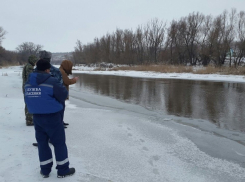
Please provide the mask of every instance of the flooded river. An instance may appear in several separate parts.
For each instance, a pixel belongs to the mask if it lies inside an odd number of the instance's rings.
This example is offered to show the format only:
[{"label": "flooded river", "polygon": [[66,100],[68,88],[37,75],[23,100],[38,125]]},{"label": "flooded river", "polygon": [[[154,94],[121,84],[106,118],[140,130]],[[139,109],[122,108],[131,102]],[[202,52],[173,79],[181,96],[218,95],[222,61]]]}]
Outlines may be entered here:
[{"label": "flooded river", "polygon": [[245,99],[244,95],[245,91],[245,84],[241,83],[220,82],[204,81],[181,80],[173,79],[159,79],[139,78],[118,76],[104,75],[78,74],[73,75],[78,76],[80,81],[74,86],[82,88],[81,90],[92,93],[111,97],[121,101],[142,106],[149,110],[153,110],[159,113],[197,119],[204,119],[209,121],[221,128],[225,129],[245,132],[245,114],[244,110],[245,106]]}]

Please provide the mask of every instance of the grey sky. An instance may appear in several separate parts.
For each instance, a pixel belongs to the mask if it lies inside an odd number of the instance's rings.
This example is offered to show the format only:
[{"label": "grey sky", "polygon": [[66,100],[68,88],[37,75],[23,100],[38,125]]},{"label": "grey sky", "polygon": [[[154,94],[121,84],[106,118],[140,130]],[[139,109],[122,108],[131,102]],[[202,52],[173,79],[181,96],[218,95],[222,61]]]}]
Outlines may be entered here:
[{"label": "grey sky", "polygon": [[115,0],[0,0],[0,26],[8,32],[3,40],[2,45],[6,50],[14,50],[19,45],[24,42],[31,42],[43,45],[45,50],[53,52],[66,52],[73,51],[77,40],[81,40],[83,44],[91,43],[95,37],[99,38],[107,33],[113,33],[117,28],[124,29],[130,29],[134,30],[139,25],[143,25],[153,18],[169,22],[174,19],[178,19],[193,12],[200,12],[206,15],[210,14],[215,16],[223,12],[226,8],[229,12],[233,7],[240,11],[245,9],[245,0],[167,0],[123,0],[119,1]]}]

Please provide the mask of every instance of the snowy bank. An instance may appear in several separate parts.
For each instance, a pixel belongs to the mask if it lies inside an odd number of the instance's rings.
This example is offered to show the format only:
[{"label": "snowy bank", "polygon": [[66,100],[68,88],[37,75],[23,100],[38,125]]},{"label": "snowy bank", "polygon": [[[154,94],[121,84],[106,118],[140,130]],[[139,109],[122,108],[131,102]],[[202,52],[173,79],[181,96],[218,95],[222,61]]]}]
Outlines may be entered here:
[{"label": "snowy bank", "polygon": [[123,70],[115,71],[93,71],[94,69],[93,67],[89,67],[79,66],[81,67],[76,66],[74,71],[73,69],[73,73],[78,73],[95,74],[106,75],[125,76],[132,77],[151,78],[156,78],[173,79],[177,79],[196,80],[210,81],[239,82],[245,82],[245,76],[237,75],[230,75],[210,74],[202,74],[182,73],[164,73],[145,71],[121,71]]},{"label": "snowy bank", "polygon": [[[87,100],[80,98],[76,98],[76,91],[71,89],[72,99],[66,103],[65,122],[71,123],[66,130],[67,142],[69,154],[70,166],[76,168],[76,172],[73,176],[62,179],[57,179],[55,165],[53,168],[50,177],[45,179],[41,177],[40,172],[37,148],[33,147],[32,144],[35,140],[35,135],[34,128],[25,126],[24,106],[22,90],[21,71],[21,66],[0,69],[1,92],[0,95],[0,114],[1,118],[0,123],[0,142],[2,146],[0,148],[0,182],[8,182],[17,181],[24,182],[47,181],[53,182],[57,181],[106,182],[110,181],[117,182],[161,182],[165,181],[174,182],[228,182],[232,181],[241,182],[245,181],[245,168],[235,162],[209,155],[198,148],[196,144],[180,133],[186,131],[202,141],[208,147],[213,147],[217,150],[217,154],[230,152],[243,160],[245,152],[244,146],[226,138],[221,137],[187,126],[180,125],[175,122],[170,122],[175,119],[170,116],[161,116],[161,124],[157,123],[149,111],[143,109],[138,106],[118,102],[112,99],[87,93],[83,93]],[[144,73],[124,71],[108,72],[74,71],[74,73],[105,74],[162,78],[177,76],[182,74],[172,74]],[[227,81],[237,81],[244,82],[242,77],[235,77],[230,76],[223,78]],[[118,108],[103,106],[102,102],[117,102]],[[132,112],[122,108],[138,107],[136,109],[141,109],[143,114]],[[98,104],[89,101],[90,99],[97,100]],[[215,77],[221,79],[218,74],[217,77],[212,76],[212,81]],[[197,77],[195,74],[192,79]]]}]

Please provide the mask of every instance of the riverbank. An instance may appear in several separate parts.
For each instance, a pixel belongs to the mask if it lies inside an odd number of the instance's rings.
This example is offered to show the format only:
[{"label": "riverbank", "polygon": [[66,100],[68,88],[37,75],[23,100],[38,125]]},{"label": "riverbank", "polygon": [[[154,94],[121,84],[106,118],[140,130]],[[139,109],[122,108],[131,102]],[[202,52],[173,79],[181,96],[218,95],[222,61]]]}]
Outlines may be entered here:
[{"label": "riverbank", "polygon": [[140,65],[136,66],[125,66],[115,67],[108,70],[115,71],[122,70],[127,71],[125,70],[132,71],[149,71],[163,73],[184,73],[203,74],[212,74],[231,75],[245,75],[245,67],[240,66],[236,68],[234,67],[225,66],[219,67],[211,66],[184,66],[178,65],[180,66],[172,65]]},{"label": "riverbank", "polygon": [[196,80],[217,81],[234,82],[238,82],[245,83],[245,76],[243,75],[224,74],[218,73],[214,74],[208,73],[210,74],[203,74],[205,73],[203,70],[202,74],[196,74],[201,70],[200,68],[196,69],[196,73],[191,72],[187,73],[179,72],[165,73],[154,71],[144,71],[144,69],[137,71],[134,70],[130,68],[128,70],[124,70],[125,66],[124,68],[123,66],[121,71],[119,67],[118,70],[107,69],[99,70],[95,67],[79,66],[75,66],[73,72],[74,73],[98,74],[103,75],[109,75],[124,76],[133,77],[152,78],[156,78],[177,79]]},{"label": "riverbank", "polygon": [[[62,179],[62,181],[111,182],[160,182],[164,181],[175,182],[228,182],[232,181],[241,182],[245,180],[245,168],[237,162],[230,160],[230,158],[236,158],[239,162],[244,160],[245,150],[243,146],[232,140],[185,125],[179,124],[184,118],[176,118],[169,115],[163,115],[160,117],[153,116],[151,112],[139,106],[120,102],[114,99],[84,92],[71,87],[71,96],[70,100],[66,102],[65,121],[70,124],[65,131],[71,167],[76,167],[76,175]],[[1,91],[0,96],[0,113],[1,117],[0,124],[0,142],[2,146],[0,148],[0,181],[6,182],[15,181],[23,182],[44,181],[57,182],[61,180],[56,177],[55,161],[49,178],[45,179],[41,177],[37,149],[31,145],[35,140],[35,135],[34,128],[25,126],[24,109],[21,74],[22,68],[18,66],[0,69],[0,87]],[[193,138],[205,148],[213,151],[213,155],[209,155],[210,152],[201,150],[203,149],[189,138]],[[136,112],[132,112],[131,108],[138,111],[142,111],[142,113]],[[187,138],[187,134],[192,136]],[[83,98],[79,97],[81,93]]]},{"label": "riverbank", "polygon": [[[126,76],[130,77],[153,78],[158,78],[175,79],[198,80],[232,82],[245,83],[245,67],[239,67],[238,69],[232,68],[233,69],[225,68],[203,67],[177,67],[179,68],[168,66],[159,67],[155,66],[145,66],[133,67],[123,66],[111,68],[101,68],[90,66],[92,67],[84,66],[73,66],[73,73],[79,73],[94,74],[105,75]],[[0,71],[1,75],[4,74],[4,69],[12,66],[7,66],[5,67],[0,67]],[[60,65],[53,65],[59,69]],[[152,70],[151,67],[155,67]],[[21,67],[23,66],[16,66]],[[11,67],[17,67],[13,66]]]},{"label": "riverbank", "polygon": [[131,66],[125,65],[116,65],[108,63],[103,63],[105,64],[90,65],[90,66],[86,65],[76,66],[78,67],[74,69],[79,69],[79,67],[88,68],[92,69],[94,71],[148,71],[162,73],[183,73],[204,74],[211,74],[232,75],[245,75],[245,66],[238,66],[236,67],[227,65],[227,64],[220,67],[215,67],[214,65],[204,66],[198,65],[200,66],[192,66],[172,65],[162,65],[164,64],[155,65],[151,64],[147,65],[129,65]]}]

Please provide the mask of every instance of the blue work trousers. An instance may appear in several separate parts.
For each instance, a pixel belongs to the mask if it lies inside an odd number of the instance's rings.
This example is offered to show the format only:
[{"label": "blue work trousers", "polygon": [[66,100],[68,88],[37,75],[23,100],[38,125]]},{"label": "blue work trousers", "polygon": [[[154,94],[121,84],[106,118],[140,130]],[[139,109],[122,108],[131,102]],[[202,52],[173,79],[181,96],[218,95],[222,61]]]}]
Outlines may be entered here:
[{"label": "blue work trousers", "polygon": [[64,116],[65,106],[65,102],[61,102],[61,103],[63,106],[63,110],[61,112],[62,118],[63,123],[64,121]]},{"label": "blue work trousers", "polygon": [[50,174],[53,163],[53,161],[51,149],[49,146],[49,138],[54,147],[55,156],[57,165],[56,168],[58,171],[58,175],[63,175],[68,173],[69,171],[69,163],[67,147],[65,141],[65,134],[62,117],[63,111],[59,112],[50,114],[33,114],[33,120],[35,127],[35,133],[38,146],[39,157],[41,170],[44,175]]}]

